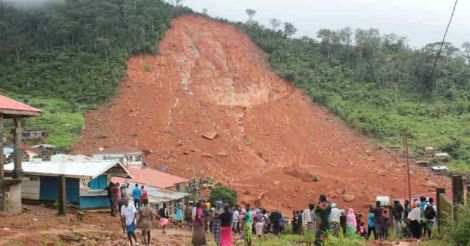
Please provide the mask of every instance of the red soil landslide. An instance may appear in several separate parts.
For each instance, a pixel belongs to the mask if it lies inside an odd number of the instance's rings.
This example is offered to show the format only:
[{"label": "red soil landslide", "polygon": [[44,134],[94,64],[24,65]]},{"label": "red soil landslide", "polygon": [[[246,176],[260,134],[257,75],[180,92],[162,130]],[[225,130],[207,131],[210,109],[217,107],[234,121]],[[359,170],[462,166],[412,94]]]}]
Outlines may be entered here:
[{"label": "red soil landslide", "polygon": [[[265,54],[258,49],[243,32],[234,26],[191,15],[187,15],[173,19],[172,26],[160,43],[160,56],[133,56],[128,62],[127,80],[123,82],[118,95],[109,103],[98,110],[87,114],[87,124],[80,142],[74,148],[75,152],[92,153],[105,146],[132,145],[153,151],[149,158],[152,167],[167,166],[170,173],[189,178],[193,176],[213,176],[222,183],[237,189],[241,201],[270,209],[279,208],[284,211],[305,208],[309,202],[317,201],[319,193],[323,193],[343,207],[352,207],[363,210],[365,204],[372,203],[376,195],[390,195],[394,197],[403,197],[405,193],[404,173],[406,165],[397,161],[369,140],[347,127],[336,117],[322,107],[312,102],[298,89],[272,72],[266,60]],[[432,186],[448,187],[448,180],[432,175],[422,168],[412,167],[412,188],[414,195],[433,191]]]}]

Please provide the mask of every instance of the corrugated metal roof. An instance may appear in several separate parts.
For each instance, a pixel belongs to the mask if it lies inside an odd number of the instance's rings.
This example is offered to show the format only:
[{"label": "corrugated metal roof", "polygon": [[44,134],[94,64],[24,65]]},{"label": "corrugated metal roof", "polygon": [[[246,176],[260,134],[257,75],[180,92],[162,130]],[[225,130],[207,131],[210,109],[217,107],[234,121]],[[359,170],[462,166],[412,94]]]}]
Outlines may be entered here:
[{"label": "corrugated metal roof", "polygon": [[42,111],[38,109],[23,103],[19,102],[7,97],[0,95],[0,113],[6,114],[21,115],[30,115],[28,116],[37,115],[41,115]]},{"label": "corrugated metal roof", "polygon": [[[23,171],[25,175],[54,176],[64,175],[68,177],[76,177],[74,178],[88,177],[95,178],[113,168],[113,167],[117,167],[120,173],[115,173],[115,175],[121,176],[125,178],[132,178],[132,176],[124,166],[116,161],[94,161],[72,161],[58,162],[50,161],[28,162],[23,162],[22,165]],[[10,163],[5,165],[5,172],[11,172],[14,167],[14,163]]]},{"label": "corrugated metal roof", "polygon": [[56,155],[52,155],[50,159],[54,162],[75,161],[81,162],[86,161],[90,161],[93,159],[90,157],[85,155],[79,154],[75,155],[63,154],[54,154]]},{"label": "corrugated metal roof", "polygon": [[[160,188],[167,188],[171,187],[176,186],[176,184],[188,182],[190,180],[183,178],[179,177],[166,173],[149,168],[128,167],[129,172],[131,173],[133,177],[132,181],[136,182],[140,184],[145,184]],[[113,181],[123,183],[125,182],[125,179],[115,178],[114,177]]]}]

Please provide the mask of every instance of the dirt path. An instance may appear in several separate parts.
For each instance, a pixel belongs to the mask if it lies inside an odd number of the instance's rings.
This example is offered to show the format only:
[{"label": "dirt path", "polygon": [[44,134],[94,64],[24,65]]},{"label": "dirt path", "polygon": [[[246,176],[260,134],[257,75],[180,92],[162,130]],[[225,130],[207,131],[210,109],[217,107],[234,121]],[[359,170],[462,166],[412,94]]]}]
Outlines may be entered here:
[{"label": "dirt path", "polygon": [[[122,231],[119,219],[115,217],[111,217],[108,213],[102,213],[86,212],[81,220],[73,211],[65,216],[57,216],[55,209],[38,206],[26,206],[28,211],[20,215],[0,215],[0,245],[9,246],[13,246],[17,245],[28,246],[46,245],[50,246],[61,245],[76,245],[105,246],[128,245],[126,236]],[[152,229],[153,245],[166,246],[187,246],[192,235],[190,229],[186,227],[173,226],[169,228],[165,234],[156,229]],[[141,241],[141,232],[137,229],[137,235]],[[157,228],[156,223],[154,228]]]},{"label": "dirt path", "polygon": [[[213,176],[223,183],[237,189],[241,201],[270,209],[279,208],[290,215],[290,210],[303,208],[324,193],[341,207],[351,207],[364,212],[364,207],[372,202],[376,195],[389,195],[393,197],[403,197],[405,193],[404,174],[404,164],[397,161],[371,141],[347,127],[337,118],[322,107],[313,103],[297,89],[270,71],[265,55],[238,28],[199,17],[188,15],[174,19],[171,28],[160,43],[160,56],[136,56],[128,60],[127,80],[123,82],[118,95],[108,104],[86,115],[87,122],[81,141],[73,148],[74,152],[93,153],[104,147],[123,145],[133,145],[153,151],[149,157],[150,163],[153,167],[167,166],[170,173],[186,177],[197,176]],[[437,186],[449,187],[448,180],[436,177],[419,167],[412,167],[412,189],[415,195],[431,191]],[[204,132],[216,130],[220,135],[212,141],[200,137]],[[310,180],[304,176],[319,177],[316,181]]]}]

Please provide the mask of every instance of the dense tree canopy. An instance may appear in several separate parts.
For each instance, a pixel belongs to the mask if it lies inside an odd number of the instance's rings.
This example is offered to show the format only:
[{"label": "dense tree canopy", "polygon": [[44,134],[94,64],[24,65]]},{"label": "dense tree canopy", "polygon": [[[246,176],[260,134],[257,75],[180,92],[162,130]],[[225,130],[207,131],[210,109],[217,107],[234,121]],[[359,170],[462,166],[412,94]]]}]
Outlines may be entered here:
[{"label": "dense tree canopy", "polygon": [[156,53],[158,41],[169,27],[171,18],[181,13],[190,12],[185,8],[172,6],[160,0],[68,0],[63,3],[57,3],[38,9],[19,9],[0,1],[0,62],[0,89],[21,94],[45,97],[59,97],[71,102],[91,104],[99,103],[110,97],[121,80],[129,55],[143,53]]},{"label": "dense tree canopy", "polygon": [[352,126],[359,129],[365,134],[375,137],[381,141],[393,145],[401,145],[401,129],[409,128],[411,135],[411,143],[418,154],[421,147],[432,146],[448,152],[454,157],[454,166],[464,167],[470,169],[470,132],[470,78],[469,54],[470,46],[467,42],[459,49],[449,42],[444,44],[433,73],[433,69],[440,43],[431,43],[420,49],[411,49],[404,38],[393,34],[382,35],[377,29],[356,29],[346,28],[338,30],[321,29],[316,34],[316,39],[307,37],[291,38],[292,32],[295,28],[286,22],[284,30],[266,28],[253,20],[246,23],[238,23],[254,42],[268,53],[270,63],[279,74],[302,89],[316,101],[324,105]]},{"label": "dense tree canopy", "polygon": [[127,60],[130,55],[144,53],[156,53],[158,49],[158,41],[164,34],[170,24],[171,18],[180,14],[190,12],[188,8],[172,6],[160,0],[68,0],[64,1],[55,1],[41,7],[37,6],[33,9],[22,8],[0,1],[0,93],[24,100],[45,110],[45,114],[42,118],[31,119],[26,122],[27,129],[50,131],[48,142],[65,148],[74,143],[84,125],[83,110],[99,104],[111,97],[125,74]]},{"label": "dense tree canopy", "polygon": [[[393,34],[382,34],[376,29],[356,29],[346,28],[338,30],[320,29],[314,37],[293,38],[296,30],[294,25],[274,19],[270,21],[271,29],[261,26],[254,18],[257,10],[247,9],[248,22],[238,24],[252,39],[255,43],[269,54],[269,60],[273,68],[282,76],[295,84],[314,100],[324,105],[350,125],[383,142],[392,145],[401,145],[401,128],[409,128],[412,146],[417,149],[430,145],[449,152],[454,158],[454,166],[470,168],[470,105],[470,45],[467,41],[460,48],[445,42],[437,62],[440,42],[430,43],[421,49],[411,49],[404,38]],[[27,121],[27,128],[45,129],[50,131],[49,141],[64,147],[70,146],[74,142],[83,126],[83,110],[103,102],[112,96],[123,77],[128,57],[134,54],[158,52],[158,40],[162,38],[173,17],[192,10],[179,6],[172,6],[161,0],[66,0],[57,2],[51,1],[46,7],[33,9],[16,8],[0,1],[0,92],[29,102],[46,110],[45,116]]]}]

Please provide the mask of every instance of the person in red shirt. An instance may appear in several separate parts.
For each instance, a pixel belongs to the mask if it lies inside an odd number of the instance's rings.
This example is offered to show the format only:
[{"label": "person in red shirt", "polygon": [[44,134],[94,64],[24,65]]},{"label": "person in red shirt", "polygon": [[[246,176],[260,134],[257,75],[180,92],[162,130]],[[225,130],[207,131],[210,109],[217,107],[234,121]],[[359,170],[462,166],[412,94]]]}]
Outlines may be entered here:
[{"label": "person in red shirt", "polygon": [[145,191],[143,184],[141,187],[142,195],[140,199],[140,203],[142,204],[144,200],[148,200],[148,194],[146,190]]}]

